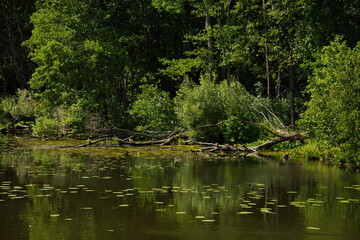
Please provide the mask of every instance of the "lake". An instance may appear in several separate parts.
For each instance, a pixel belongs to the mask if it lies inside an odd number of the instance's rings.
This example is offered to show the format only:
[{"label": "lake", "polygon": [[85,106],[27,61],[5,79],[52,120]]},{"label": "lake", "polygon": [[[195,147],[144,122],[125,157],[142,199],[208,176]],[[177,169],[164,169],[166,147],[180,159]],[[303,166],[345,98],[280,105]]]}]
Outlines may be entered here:
[{"label": "lake", "polygon": [[[231,239],[254,240],[258,239],[295,240],[305,239],[322,240],[360,240],[360,176],[359,171],[324,165],[320,162],[308,162],[300,157],[291,156],[289,162],[283,162],[281,158],[260,156],[248,156],[202,153],[193,153],[180,147],[152,148],[117,148],[111,147],[74,149],[70,148],[59,149],[42,147],[14,147],[14,142],[0,144],[0,239],[29,239],[33,240],[52,239],[104,239],[179,240],[192,239],[200,240]],[[39,146],[48,144],[40,141]]]}]

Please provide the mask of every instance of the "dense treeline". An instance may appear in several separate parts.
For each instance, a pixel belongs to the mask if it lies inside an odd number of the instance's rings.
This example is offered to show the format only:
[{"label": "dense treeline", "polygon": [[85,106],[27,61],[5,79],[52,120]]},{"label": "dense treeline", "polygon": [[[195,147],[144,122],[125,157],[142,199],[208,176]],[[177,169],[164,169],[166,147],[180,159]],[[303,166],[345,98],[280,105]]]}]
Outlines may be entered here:
[{"label": "dense treeline", "polygon": [[[333,149],[332,154],[340,153],[342,160],[355,161],[358,151],[359,130],[357,126],[358,112],[359,52],[360,2],[347,0],[309,0],[287,1],[263,0],[144,0],[140,1],[124,0],[38,0],[34,1],[14,0],[4,0],[1,4],[1,60],[0,70],[2,101],[1,105],[2,125],[31,124],[35,135],[42,136],[73,132],[99,132],[116,127],[158,131],[180,126],[187,130],[190,138],[223,142],[244,143],[258,140],[265,132],[257,125],[249,125],[245,121],[264,125],[274,129],[296,128],[298,118],[301,127],[307,130],[321,149]],[[236,118],[244,121],[227,121]],[[213,124],[211,128],[200,127]],[[223,121],[222,125],[213,125]]]}]

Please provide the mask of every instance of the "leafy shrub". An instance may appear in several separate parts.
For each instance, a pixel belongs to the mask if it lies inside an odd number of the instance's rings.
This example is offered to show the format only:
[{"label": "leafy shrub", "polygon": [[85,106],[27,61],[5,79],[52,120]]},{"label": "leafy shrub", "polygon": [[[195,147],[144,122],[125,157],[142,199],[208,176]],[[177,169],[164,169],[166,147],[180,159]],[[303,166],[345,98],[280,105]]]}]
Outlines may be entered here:
[{"label": "leafy shrub", "polygon": [[32,95],[28,90],[24,89],[19,89],[17,92],[16,96],[8,97],[1,101],[0,108],[1,109],[2,109],[3,114],[7,115],[11,120],[15,122],[24,121],[34,120],[35,118],[36,112],[38,109],[39,104],[35,101]]},{"label": "leafy shrub", "polygon": [[96,113],[90,113],[86,112],[84,116],[85,119],[84,124],[84,130],[85,132],[94,133],[101,133],[108,132],[111,127],[110,123],[103,118],[100,114]]},{"label": "leafy shrub", "polygon": [[316,139],[308,139],[305,144],[293,149],[292,151],[298,154],[305,156],[305,158],[312,160],[316,160],[327,161],[336,159],[340,157],[341,153],[340,149],[332,146],[329,142],[325,141],[320,141]]},{"label": "leafy shrub", "polygon": [[[245,122],[244,121],[253,121],[255,118],[251,103],[253,99],[239,83],[233,82],[229,84],[225,81],[219,84],[206,80],[201,80],[200,85],[196,85],[186,81],[181,87],[176,98],[176,112],[182,125],[188,129],[190,137],[200,140],[213,141],[240,142],[244,143],[253,141],[259,137],[260,131],[258,127]],[[214,124],[224,121],[225,124],[215,125]],[[243,121],[231,121],[237,118]],[[210,127],[203,127],[207,125],[213,125]]]},{"label": "leafy shrub", "polygon": [[224,140],[229,143],[249,143],[257,140],[262,132],[262,129],[256,126],[246,123],[239,121],[229,121],[224,124],[221,128],[224,136]]},{"label": "leafy shrub", "polygon": [[254,141],[259,138],[261,131],[258,126],[256,126],[244,121],[255,122],[257,123],[262,120],[258,117],[253,105],[254,101],[254,97],[249,94],[240,83],[236,82],[232,82],[229,84],[224,81],[219,85],[219,89],[224,106],[225,111],[226,115],[226,119],[232,119],[236,118],[240,120],[236,121],[230,121],[223,124],[221,128],[223,132],[225,141],[227,142],[248,143]]},{"label": "leafy shrub", "polygon": [[6,119],[6,114],[3,110],[1,106],[0,108],[0,129],[6,128],[8,126],[9,122],[7,118]]},{"label": "leafy shrub", "polygon": [[33,127],[33,134],[36,136],[44,137],[58,134],[60,131],[60,125],[57,119],[53,117],[46,116],[42,116],[37,118],[35,123]]},{"label": "leafy shrub", "polygon": [[55,114],[58,121],[61,132],[65,133],[70,132],[74,133],[75,132],[79,132],[84,130],[85,126],[84,127],[85,121],[85,116],[84,112],[79,104],[74,104],[67,108],[65,108],[59,107],[54,109]]},{"label": "leafy shrub", "polygon": [[328,46],[323,48],[322,52],[318,55],[315,63],[313,75],[309,80],[308,91],[311,95],[310,101],[307,104],[307,109],[301,117],[299,123],[302,127],[307,129],[318,141],[325,141],[329,143],[329,147],[339,147],[341,151],[338,159],[344,162],[355,162],[360,163],[360,94],[360,41],[354,49],[350,48],[338,38]]},{"label": "leafy shrub", "polygon": [[86,116],[85,112],[82,110],[82,106],[79,103],[71,105],[70,107],[57,107],[51,110],[42,109],[42,112],[38,114],[33,128],[33,134],[37,136],[48,136],[60,134],[76,133],[81,132],[85,130]]},{"label": "leafy shrub", "polygon": [[183,82],[175,100],[175,111],[181,124],[188,129],[190,138],[201,140],[219,141],[222,140],[222,134],[219,126],[209,127],[204,127],[202,126],[218,123],[226,118],[225,110],[223,102],[218,86],[213,82],[206,80],[201,80],[200,85],[196,85],[188,81]]},{"label": "leafy shrub", "polygon": [[128,111],[136,125],[138,130],[144,130],[144,129],[157,131],[168,130],[172,129],[176,124],[176,117],[174,111],[174,105],[168,94],[168,93],[159,90],[156,86],[152,85],[143,85],[141,88],[142,92],[138,96],[136,100],[132,105],[131,109]]}]

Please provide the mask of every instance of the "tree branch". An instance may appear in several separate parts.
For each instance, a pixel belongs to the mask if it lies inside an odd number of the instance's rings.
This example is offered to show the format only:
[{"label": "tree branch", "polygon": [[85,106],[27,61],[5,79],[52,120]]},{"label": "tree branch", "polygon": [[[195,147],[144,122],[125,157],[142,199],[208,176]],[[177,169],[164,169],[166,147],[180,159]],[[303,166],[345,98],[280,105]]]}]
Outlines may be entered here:
[{"label": "tree branch", "polygon": [[221,125],[231,121],[240,121],[249,124],[261,127],[262,128],[272,134],[279,137],[280,137],[284,136],[279,134],[275,131],[273,131],[261,124],[245,120],[244,120],[237,118],[232,118],[234,119],[230,119],[219,122],[215,124],[210,124],[202,126],[201,126],[198,128],[212,127]]}]

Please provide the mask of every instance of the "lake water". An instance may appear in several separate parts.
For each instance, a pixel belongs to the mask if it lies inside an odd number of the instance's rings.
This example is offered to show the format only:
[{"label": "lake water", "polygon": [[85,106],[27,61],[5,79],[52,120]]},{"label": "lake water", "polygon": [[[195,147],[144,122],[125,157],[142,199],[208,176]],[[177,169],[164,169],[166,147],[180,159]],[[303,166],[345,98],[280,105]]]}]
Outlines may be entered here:
[{"label": "lake water", "polygon": [[175,240],[192,239],[201,240],[230,239],[253,240],[257,239],[280,240],[302,239],[325,240],[360,240],[360,173],[349,169],[340,169],[335,166],[326,166],[317,162],[307,162],[293,156],[287,164],[276,158],[205,155],[182,151],[176,148],[161,149],[149,148],[134,149],[118,148],[54,149],[12,148],[2,145],[0,156],[0,239],[29,239],[33,240],[52,239],[107,239]]}]

